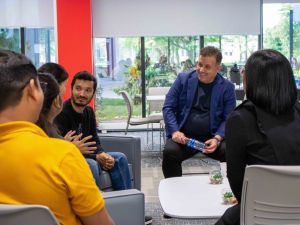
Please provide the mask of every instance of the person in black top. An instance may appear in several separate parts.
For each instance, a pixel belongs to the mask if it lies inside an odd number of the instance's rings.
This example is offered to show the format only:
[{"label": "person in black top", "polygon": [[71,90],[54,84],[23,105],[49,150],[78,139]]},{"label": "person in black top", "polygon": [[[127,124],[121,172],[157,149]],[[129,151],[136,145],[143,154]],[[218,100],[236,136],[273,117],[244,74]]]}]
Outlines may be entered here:
[{"label": "person in black top", "polygon": [[[88,142],[95,142],[96,150],[88,154],[84,154],[85,158],[93,159],[94,163],[91,169],[94,175],[96,173],[100,174],[102,169],[108,171],[111,177],[112,185],[115,190],[131,189],[131,181],[129,171],[127,158],[123,153],[115,152],[106,153],[102,147],[96,129],[96,122],[94,110],[88,105],[92,99],[96,90],[97,84],[96,78],[86,71],[83,71],[76,74],[73,79],[71,85],[71,99],[69,99],[64,103],[62,111],[55,119],[55,123],[63,136],[67,136],[71,142],[78,134],[82,139],[92,134],[92,138]],[[101,187],[100,179],[96,180],[96,182]]]},{"label": "person in black top", "polygon": [[237,107],[229,116],[227,121],[225,130],[226,134],[226,149],[227,175],[231,188],[239,203],[228,209],[215,225],[240,225],[240,207],[244,174],[247,165],[300,165],[300,105],[297,101],[297,91],[292,69],[287,58],[280,53],[274,50],[261,50],[252,54],[247,61],[244,74],[244,84],[246,91],[247,100]]}]

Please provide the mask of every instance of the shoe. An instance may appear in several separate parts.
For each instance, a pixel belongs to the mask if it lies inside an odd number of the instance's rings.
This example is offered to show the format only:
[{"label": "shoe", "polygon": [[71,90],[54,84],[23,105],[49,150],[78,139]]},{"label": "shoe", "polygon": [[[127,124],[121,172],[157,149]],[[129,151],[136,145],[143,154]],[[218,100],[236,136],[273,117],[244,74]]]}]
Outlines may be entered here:
[{"label": "shoe", "polygon": [[152,217],[151,216],[147,216],[146,214],[145,219],[145,225],[151,224],[152,222]]}]

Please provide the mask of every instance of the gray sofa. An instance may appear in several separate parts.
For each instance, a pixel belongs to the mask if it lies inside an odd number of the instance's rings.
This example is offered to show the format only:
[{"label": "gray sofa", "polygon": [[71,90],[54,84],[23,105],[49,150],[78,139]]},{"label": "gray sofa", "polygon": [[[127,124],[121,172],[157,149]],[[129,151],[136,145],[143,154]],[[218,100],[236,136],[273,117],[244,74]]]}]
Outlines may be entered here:
[{"label": "gray sofa", "polygon": [[[139,137],[128,136],[124,136],[103,135],[102,133],[99,137],[103,148],[107,152],[120,152],[124,153],[127,157],[132,178],[132,187],[139,190],[141,189],[141,141]],[[103,186],[102,191],[111,191],[113,190],[110,179],[109,174],[103,171],[100,177],[101,182]]]},{"label": "gray sofa", "polygon": [[105,200],[105,206],[116,225],[144,225],[145,208],[144,195],[143,193],[135,189],[131,189],[129,190],[119,191],[103,192],[103,196]]},{"label": "gray sofa", "polygon": [[124,153],[127,157],[132,177],[133,187],[134,189],[119,191],[112,191],[111,181],[108,173],[104,171],[100,176],[101,182],[104,187],[102,191],[103,196],[105,200],[105,205],[109,213],[114,221],[116,225],[143,225],[144,223],[145,210],[144,195],[140,190],[141,188],[141,141],[139,137],[127,136],[119,136],[105,135],[101,134],[99,135],[102,146],[106,152],[115,151]]}]

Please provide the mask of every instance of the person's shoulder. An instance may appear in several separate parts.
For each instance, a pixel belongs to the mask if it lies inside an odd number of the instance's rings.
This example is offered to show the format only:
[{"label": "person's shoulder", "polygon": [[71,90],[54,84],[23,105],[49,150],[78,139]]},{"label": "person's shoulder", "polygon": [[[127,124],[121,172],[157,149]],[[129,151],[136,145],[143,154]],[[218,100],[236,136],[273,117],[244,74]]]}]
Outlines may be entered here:
[{"label": "person's shoulder", "polygon": [[62,111],[66,110],[70,110],[72,108],[71,99],[67,99],[63,104],[63,106]]},{"label": "person's shoulder", "polygon": [[63,106],[61,111],[57,116],[57,118],[62,117],[70,117],[68,116],[72,115],[73,110],[71,102],[71,100],[69,99],[67,100],[63,103]]},{"label": "person's shoulder", "polygon": [[182,79],[186,79],[190,78],[194,76],[197,76],[196,70],[189,70],[191,71],[183,72],[179,73],[177,77],[177,78]]},{"label": "person's shoulder", "polygon": [[68,141],[63,140],[65,139],[55,138],[47,138],[49,137],[42,139],[41,141],[45,147],[45,148],[52,149],[51,151],[63,153],[65,152],[65,153],[69,151],[74,151],[72,150],[76,149],[75,145]]},{"label": "person's shoulder", "polygon": [[86,107],[85,105],[84,112],[86,113],[94,115],[95,114],[94,110],[91,106],[87,105]]},{"label": "person's shoulder", "polygon": [[256,112],[255,107],[253,103],[247,100],[245,100],[239,105],[235,108],[233,112],[231,112],[230,117],[229,115],[228,119],[231,118],[238,119],[243,119],[249,121],[256,118],[255,117]]},{"label": "person's shoulder", "polygon": [[[34,134],[31,134],[34,136],[27,136],[27,140],[31,143],[30,148],[32,149],[30,154],[33,154],[34,152],[39,155],[39,157],[43,158],[43,160],[53,164],[53,165],[57,165],[68,155],[81,154],[80,152],[75,145],[70,142],[63,140],[65,139],[54,138],[50,138],[47,136],[42,136]],[[35,150],[40,149],[37,151]]]}]

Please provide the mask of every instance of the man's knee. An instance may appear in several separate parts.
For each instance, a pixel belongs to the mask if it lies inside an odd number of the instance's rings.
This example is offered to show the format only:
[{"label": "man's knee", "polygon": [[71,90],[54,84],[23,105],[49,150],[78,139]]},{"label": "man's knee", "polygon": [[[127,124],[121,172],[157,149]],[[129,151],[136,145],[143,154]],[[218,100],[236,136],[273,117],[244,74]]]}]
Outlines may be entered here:
[{"label": "man's knee", "polygon": [[127,165],[128,163],[128,162],[127,158],[125,154],[120,152],[110,152],[112,153],[107,153],[110,154],[115,160],[115,165],[118,164],[122,164]]},{"label": "man's knee", "polygon": [[108,152],[109,156],[110,154],[114,159],[121,160],[125,160],[123,159],[127,160],[127,158],[125,154],[120,152]]},{"label": "man's knee", "polygon": [[93,168],[97,168],[98,166],[98,162],[95,160],[90,158],[86,158],[86,160],[89,166]]}]

